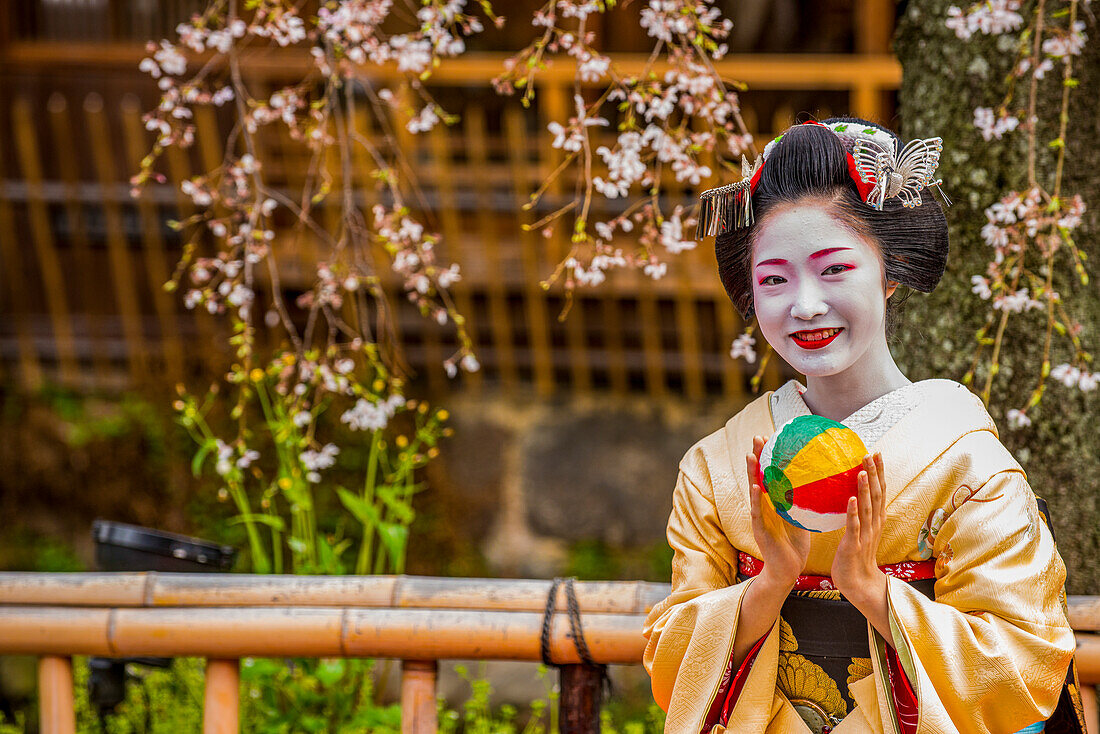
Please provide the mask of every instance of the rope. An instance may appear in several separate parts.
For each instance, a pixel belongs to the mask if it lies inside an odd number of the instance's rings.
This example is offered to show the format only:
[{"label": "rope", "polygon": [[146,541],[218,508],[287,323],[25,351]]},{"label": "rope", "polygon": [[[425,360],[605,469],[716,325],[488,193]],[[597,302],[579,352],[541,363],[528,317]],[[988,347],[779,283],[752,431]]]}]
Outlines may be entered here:
[{"label": "rope", "polygon": [[564,584],[570,627],[569,635],[579,656],[584,666],[598,669],[601,679],[601,687],[610,696],[610,679],[607,673],[607,666],[596,663],[591,654],[584,636],[578,601],[575,594],[574,577],[556,577],[550,587],[545,608],[540,639],[540,653],[543,664],[550,666],[557,665],[551,660],[550,644],[552,621],[556,606],[556,598],[559,587]]}]

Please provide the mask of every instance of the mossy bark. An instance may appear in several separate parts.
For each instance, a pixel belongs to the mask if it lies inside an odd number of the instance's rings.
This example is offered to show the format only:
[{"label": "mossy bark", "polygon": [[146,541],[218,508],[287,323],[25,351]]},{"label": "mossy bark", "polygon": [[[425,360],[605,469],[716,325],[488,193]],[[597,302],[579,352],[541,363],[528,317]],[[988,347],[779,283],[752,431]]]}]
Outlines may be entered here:
[{"label": "mossy bark", "polygon": [[[899,100],[902,138],[941,136],[945,143],[939,171],[954,205],[947,209],[951,246],[947,274],[931,296],[914,295],[901,311],[894,355],[911,380],[939,376],[961,380],[976,352],[975,334],[985,319],[989,304],[971,293],[970,276],[984,273],[992,252],[980,237],[985,208],[1009,191],[1027,188],[1026,135],[1022,129],[998,141],[985,142],[972,123],[976,106],[994,107],[1003,97],[1004,81],[1016,58],[1017,35],[987,36],[978,33],[964,42],[944,25],[948,7],[959,0],[912,0],[904,6],[894,45],[904,71]],[[1002,441],[1022,463],[1037,494],[1048,499],[1060,550],[1068,568],[1070,593],[1100,594],[1100,436],[1098,391],[1086,394],[1049,380],[1041,405],[1028,412],[1034,425],[1017,431],[1007,428],[1006,410],[1023,407],[1038,380],[1046,325],[1045,311],[1035,310],[1012,318],[1004,338],[1000,372],[994,379],[989,409],[1000,429]],[[1083,56],[1075,59],[1074,70],[1081,86],[1071,91],[1063,193],[1081,193],[1089,207],[1076,238],[1087,254],[1092,284],[1082,287],[1063,257],[1057,271],[1065,304],[1083,325],[1082,340],[1100,358],[1100,180],[1100,31],[1095,20],[1082,11],[1089,37]],[[1039,181],[1050,190],[1055,158],[1047,144],[1056,137],[1062,90],[1062,66],[1058,62],[1039,84]],[[1056,336],[1052,364],[1066,361],[1073,355]],[[1025,2],[1021,12],[1027,20],[1034,15],[1036,2]],[[1017,103],[1026,105],[1027,83],[1017,86]],[[974,384],[979,390],[988,372],[979,368]],[[1063,2],[1047,2],[1048,12],[1069,6]]]}]

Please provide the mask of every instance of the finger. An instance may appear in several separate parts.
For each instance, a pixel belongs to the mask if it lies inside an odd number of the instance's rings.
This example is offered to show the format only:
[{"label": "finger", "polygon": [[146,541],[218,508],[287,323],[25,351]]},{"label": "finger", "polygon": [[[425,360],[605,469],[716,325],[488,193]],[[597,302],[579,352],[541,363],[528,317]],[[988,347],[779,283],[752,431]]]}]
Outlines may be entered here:
[{"label": "finger", "polygon": [[879,511],[881,515],[884,505],[884,500],[886,488],[886,478],[884,466],[884,462],[880,451],[874,455],[874,460],[879,487]]},{"label": "finger", "polygon": [[761,494],[757,485],[750,483],[750,513],[752,525],[754,533],[763,533],[764,531],[761,509]]},{"label": "finger", "polygon": [[881,453],[876,451],[874,459],[876,481],[872,488],[872,503],[875,531],[877,534],[881,529],[884,519],[885,480],[883,463]]},{"label": "finger", "polygon": [[860,522],[860,542],[865,543],[870,540],[870,533],[872,529],[872,520],[871,501],[869,483],[869,476],[867,471],[860,471],[858,478],[858,511]]},{"label": "finger", "polygon": [[759,464],[756,456],[752,454],[746,454],[746,467],[747,477],[751,498],[756,504],[759,516],[764,524],[768,522],[767,511],[763,506],[770,503],[763,502],[760,496],[766,490],[760,485]]},{"label": "finger", "polygon": [[762,436],[755,436],[753,442],[753,453],[758,462],[761,454],[766,441]]},{"label": "finger", "polygon": [[879,488],[880,486],[877,468],[871,455],[864,456],[863,464],[867,479],[869,493],[868,496],[868,515],[872,523],[877,513],[877,497],[880,493]]},{"label": "finger", "polygon": [[843,545],[847,539],[849,543],[858,538],[860,530],[860,521],[858,511],[857,499],[854,497],[849,498],[846,514],[846,533],[841,542]]}]

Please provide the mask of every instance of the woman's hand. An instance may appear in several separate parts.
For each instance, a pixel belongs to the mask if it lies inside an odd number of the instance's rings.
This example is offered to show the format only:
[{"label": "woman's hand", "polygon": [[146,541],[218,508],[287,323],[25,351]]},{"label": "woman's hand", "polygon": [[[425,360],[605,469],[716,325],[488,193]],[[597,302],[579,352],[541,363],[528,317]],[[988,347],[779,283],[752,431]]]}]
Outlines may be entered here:
[{"label": "woman's hand", "polygon": [[753,453],[746,456],[748,482],[750,489],[750,505],[752,529],[755,541],[760,550],[763,567],[761,574],[770,583],[785,587],[784,595],[792,588],[797,578],[804,570],[810,547],[811,532],[795,526],[779,517],[770,503],[762,500],[763,489],[758,483],[759,456],[766,441],[758,435],[754,439]]},{"label": "woman's hand", "polygon": [[884,500],[885,476],[881,453],[864,456],[863,469],[857,477],[858,495],[848,500],[846,530],[838,546],[831,569],[832,580],[844,596],[863,613],[876,629],[892,644],[892,636],[889,628],[887,598],[887,577],[877,566],[877,552],[881,537],[884,518]]},{"label": "woman's hand", "polygon": [[783,604],[805,566],[810,546],[810,533],[782,520],[768,502],[762,500],[762,490],[757,482],[759,459],[765,440],[759,436],[754,438],[753,453],[747,455],[746,464],[750,498],[752,531],[764,565],[760,574],[751,579],[743,597],[734,642],[734,667],[740,666],[755,643],[770,631],[778,618]]}]

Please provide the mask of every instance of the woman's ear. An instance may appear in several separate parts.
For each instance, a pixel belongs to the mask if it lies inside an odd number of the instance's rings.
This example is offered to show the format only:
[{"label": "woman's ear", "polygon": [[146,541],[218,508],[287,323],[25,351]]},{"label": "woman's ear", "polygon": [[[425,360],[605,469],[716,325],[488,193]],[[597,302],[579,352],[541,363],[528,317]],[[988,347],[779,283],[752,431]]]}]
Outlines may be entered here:
[{"label": "woman's ear", "polygon": [[886,283],[886,297],[887,299],[891,297],[899,284],[897,281],[892,281],[888,280]]}]

